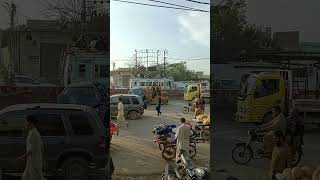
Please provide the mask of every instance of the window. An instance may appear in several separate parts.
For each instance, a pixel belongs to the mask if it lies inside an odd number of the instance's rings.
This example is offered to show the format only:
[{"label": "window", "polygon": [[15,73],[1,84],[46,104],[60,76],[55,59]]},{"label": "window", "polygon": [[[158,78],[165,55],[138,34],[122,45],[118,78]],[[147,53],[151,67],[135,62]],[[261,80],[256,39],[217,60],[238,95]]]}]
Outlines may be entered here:
[{"label": "window", "polygon": [[279,91],[279,80],[277,79],[268,79],[266,80],[262,80],[260,84],[257,88],[255,93],[255,97],[258,98],[273,95],[278,93]]},{"label": "window", "polygon": [[153,83],[151,82],[147,82],[147,86],[152,86]]},{"label": "window", "polygon": [[138,104],[140,104],[138,99],[136,97],[132,97],[131,99],[133,103],[134,104],[140,105]]},{"label": "window", "polygon": [[25,125],[25,115],[23,112],[19,112],[17,111],[15,112],[11,112],[3,114],[0,118],[0,137],[6,136],[7,137],[23,137],[24,133]]},{"label": "window", "polygon": [[130,102],[130,98],[128,97],[122,97],[123,104],[132,104]]},{"label": "window", "polygon": [[38,129],[42,137],[43,136],[65,136],[66,134],[62,118],[60,114],[58,113],[40,113],[35,115],[38,121]]},{"label": "window", "polygon": [[110,103],[113,105],[117,105],[119,101],[118,102],[118,98],[112,97],[114,98],[110,98]]},{"label": "window", "polygon": [[99,71],[100,78],[106,78],[108,75],[108,69],[107,65],[100,65],[99,67],[100,69],[100,73]]},{"label": "window", "polygon": [[75,135],[91,135],[93,134],[93,130],[91,124],[89,123],[89,119],[87,115],[83,114],[73,114],[69,116],[69,118],[72,128],[74,136]]},{"label": "window", "polygon": [[79,67],[79,78],[84,78],[85,77],[86,65],[84,64],[80,64]]},{"label": "window", "polygon": [[137,86],[137,82],[134,82],[134,85]]},{"label": "window", "polygon": [[141,86],[145,86],[145,82],[141,82]]}]

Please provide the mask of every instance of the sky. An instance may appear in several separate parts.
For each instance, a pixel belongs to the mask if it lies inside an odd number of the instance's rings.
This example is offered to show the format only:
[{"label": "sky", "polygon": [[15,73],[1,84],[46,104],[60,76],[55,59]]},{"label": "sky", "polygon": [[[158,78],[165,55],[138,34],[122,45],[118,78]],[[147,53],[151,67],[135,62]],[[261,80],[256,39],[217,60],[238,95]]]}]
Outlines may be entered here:
[{"label": "sky", "polygon": [[[209,13],[202,13],[143,6],[111,1],[111,60],[126,60],[131,59],[134,53],[135,49],[147,49],[168,50],[168,57],[186,59],[208,58],[210,56],[209,47]],[[320,23],[317,23],[317,17],[320,17],[320,11],[317,10],[320,5],[320,0],[310,0],[306,1],[296,0],[271,0],[265,1],[247,0],[247,18],[250,23],[260,25],[271,26],[274,31],[283,31],[300,30],[300,41],[313,41],[320,42]],[[47,0],[15,0],[17,5],[18,17],[20,21],[27,18],[40,19],[43,17],[42,9]],[[195,70],[199,70],[209,72],[208,60],[188,61],[188,67]],[[182,0],[161,0],[168,2],[188,6],[195,6],[195,7],[208,10],[207,5],[200,5]],[[0,28],[6,28],[8,25],[8,13],[0,6]],[[125,66],[129,61],[117,61],[116,67]],[[131,0],[129,1],[152,3],[147,0]],[[169,63],[179,62],[179,60],[169,60]],[[202,1],[209,2],[209,0],[203,0]],[[1,3],[6,0],[0,0]]]},{"label": "sky", "polygon": [[[206,74],[210,73],[209,59],[210,55],[210,14],[205,12],[195,12],[161,8],[144,6],[119,2],[111,1],[110,23],[111,33],[111,58],[112,62],[115,62],[116,68],[126,66],[132,58],[135,52],[135,49],[140,50],[150,49],[151,50],[168,50],[168,57],[174,59],[168,59],[168,63],[176,63],[181,61],[180,59],[186,60],[188,68],[198,71],[204,71]],[[196,3],[178,0],[165,1],[168,2],[190,7],[199,8],[209,11],[210,7],[209,5],[200,5]],[[136,0],[135,2],[151,3],[155,4],[147,0]],[[202,0],[205,2],[209,2],[209,0]],[[208,58],[206,59],[199,59],[200,58]]]}]

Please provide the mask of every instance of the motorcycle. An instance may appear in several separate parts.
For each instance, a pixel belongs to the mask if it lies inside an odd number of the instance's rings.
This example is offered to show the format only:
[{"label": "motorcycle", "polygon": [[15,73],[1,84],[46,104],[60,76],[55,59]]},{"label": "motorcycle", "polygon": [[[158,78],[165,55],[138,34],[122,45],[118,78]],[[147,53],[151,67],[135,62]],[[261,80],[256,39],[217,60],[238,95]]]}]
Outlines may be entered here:
[{"label": "motorcycle", "polygon": [[[174,139],[175,134],[174,130],[176,127],[176,125],[159,125],[155,127],[154,126],[153,134],[155,134],[153,142],[158,143],[159,148],[161,151],[163,150],[165,146],[170,145]],[[197,143],[202,143],[206,141],[201,137],[201,131],[198,131],[192,128],[192,124],[190,123],[187,124],[190,125],[192,133],[192,134],[190,137],[190,144],[194,146],[195,148]]]},{"label": "motorcycle", "polygon": [[[253,158],[257,159],[270,158],[272,157],[265,157],[264,154],[264,149],[263,138],[257,134],[256,130],[249,130],[248,133],[249,138],[246,142],[244,141],[236,144],[234,148],[232,150],[232,158],[234,162],[241,165],[245,165],[248,164]],[[303,136],[299,134],[296,138],[296,149],[294,155],[294,160],[292,165],[296,167],[299,163],[302,157],[303,153]],[[253,147],[257,147],[254,151]]]},{"label": "motorcycle", "polygon": [[181,159],[177,162],[178,164],[178,169],[180,176],[181,174],[182,179],[189,180],[209,180],[210,178],[210,174],[208,168],[202,167],[195,167],[191,159],[186,155],[185,151],[182,150],[181,153]]},{"label": "motorcycle", "polygon": [[162,180],[183,180],[182,177],[179,172],[177,167],[174,163],[173,161],[167,161],[165,168],[165,169],[162,174]]},{"label": "motorcycle", "polygon": [[188,101],[188,105],[186,106],[184,106],[183,111],[184,114],[188,114],[190,111],[194,112],[195,108],[195,104],[193,104],[189,102]]}]

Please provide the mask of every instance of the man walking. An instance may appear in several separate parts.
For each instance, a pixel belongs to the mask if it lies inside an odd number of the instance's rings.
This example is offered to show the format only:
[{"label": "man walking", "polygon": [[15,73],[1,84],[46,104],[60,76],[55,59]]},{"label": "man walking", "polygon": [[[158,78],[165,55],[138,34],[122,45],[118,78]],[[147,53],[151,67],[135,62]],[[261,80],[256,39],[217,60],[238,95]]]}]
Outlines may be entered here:
[{"label": "man walking", "polygon": [[118,129],[120,129],[125,126],[128,128],[128,122],[125,120],[124,113],[123,99],[120,96],[118,106],[118,110],[117,121]]},{"label": "man walking", "polygon": [[180,157],[182,149],[184,152],[185,150],[186,155],[189,156],[190,137],[191,134],[190,130],[191,130],[189,125],[186,122],[185,118],[181,118],[180,120],[180,124],[182,124],[177,128],[176,137],[176,161],[177,163]]},{"label": "man walking", "polygon": [[26,148],[27,150],[25,154],[17,158],[17,160],[27,159],[27,162],[26,167],[22,176],[22,180],[44,180],[44,178],[42,170],[43,166],[43,159],[44,151],[42,142],[40,134],[36,128],[37,122],[35,116],[31,115],[26,118],[26,127],[28,130],[28,135],[26,144]]},{"label": "man walking", "polygon": [[156,109],[159,117],[159,114],[160,116],[162,112],[161,111],[161,104],[162,102],[161,97],[158,93],[157,98],[157,104]]}]

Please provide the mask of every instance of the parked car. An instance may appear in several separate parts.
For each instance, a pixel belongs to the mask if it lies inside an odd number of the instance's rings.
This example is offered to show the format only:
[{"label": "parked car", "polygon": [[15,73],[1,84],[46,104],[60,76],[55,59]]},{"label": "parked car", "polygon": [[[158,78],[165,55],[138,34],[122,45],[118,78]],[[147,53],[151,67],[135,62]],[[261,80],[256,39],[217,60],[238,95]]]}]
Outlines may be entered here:
[{"label": "parked car", "polygon": [[118,94],[110,96],[110,113],[112,117],[116,117],[117,115],[119,99],[121,97],[123,101],[124,109],[124,114],[126,118],[134,120],[138,119],[138,118],[144,114],[144,104],[142,100],[138,95],[130,94]]},{"label": "parked car", "polygon": [[63,176],[65,180],[71,180],[73,176],[80,176],[86,179],[92,174],[105,174],[109,158],[108,144],[109,138],[105,136],[107,132],[97,114],[92,108],[88,106],[65,104],[22,104],[10,106],[0,111],[0,167],[4,173],[18,173],[23,172],[25,165],[25,161],[14,161],[14,159],[23,154],[26,150],[26,139],[27,133],[25,129],[25,117],[28,115],[35,115],[38,121],[38,131],[40,132],[44,146],[45,160],[46,167],[45,172],[48,176],[54,175]]},{"label": "parked car", "polygon": [[65,88],[62,93],[58,96],[58,103],[63,104],[75,104],[86,105],[94,108],[98,113],[101,119],[105,122],[107,121],[106,113],[107,109],[107,103],[106,90],[101,84],[93,82],[80,82],[82,83],[78,83],[72,84],[66,87]]},{"label": "parked car", "polygon": [[[22,87],[56,87],[56,85],[50,83],[42,82],[39,81],[30,76],[26,75],[14,75],[13,78],[13,84],[14,82],[15,86]],[[1,79],[0,82],[0,84],[5,84],[5,80],[3,79]]]}]

